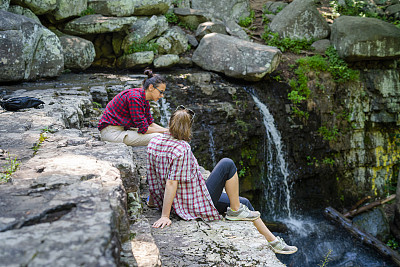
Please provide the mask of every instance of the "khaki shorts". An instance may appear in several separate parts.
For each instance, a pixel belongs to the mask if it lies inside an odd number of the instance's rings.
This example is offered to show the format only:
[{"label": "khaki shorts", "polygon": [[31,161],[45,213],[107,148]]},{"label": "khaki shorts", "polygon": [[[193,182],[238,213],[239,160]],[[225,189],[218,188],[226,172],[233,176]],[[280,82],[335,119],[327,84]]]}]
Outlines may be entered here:
[{"label": "khaki shorts", "polygon": [[150,139],[160,134],[161,133],[144,134],[138,133],[136,128],[132,128],[129,130],[124,130],[124,126],[112,126],[110,125],[100,131],[102,141],[106,141],[119,143],[123,143],[129,146],[147,146],[150,141]]}]

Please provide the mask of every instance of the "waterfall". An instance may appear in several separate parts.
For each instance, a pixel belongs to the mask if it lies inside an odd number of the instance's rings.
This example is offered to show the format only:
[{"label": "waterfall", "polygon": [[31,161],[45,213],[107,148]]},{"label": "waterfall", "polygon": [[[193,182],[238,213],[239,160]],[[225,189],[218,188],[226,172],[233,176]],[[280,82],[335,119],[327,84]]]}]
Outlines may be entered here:
[{"label": "waterfall", "polygon": [[266,131],[266,137],[265,154],[267,178],[262,180],[265,184],[264,193],[265,200],[267,201],[266,206],[268,214],[275,218],[277,215],[291,217],[290,204],[290,190],[288,184],[288,179],[289,173],[286,162],[280,133],[275,126],[274,119],[272,115],[265,104],[260,101],[254,93],[251,93],[253,99],[263,116],[263,120]]},{"label": "waterfall", "polygon": [[215,150],[215,146],[214,142],[213,133],[214,129],[211,127],[207,128],[209,129],[209,138],[210,136],[209,145],[210,145],[209,150],[210,152],[213,165],[213,167],[215,167],[217,163],[216,161]]},{"label": "waterfall", "polygon": [[168,104],[166,100],[164,97],[160,99],[159,104],[161,117],[160,120],[161,125],[165,127],[168,127],[169,119],[171,115],[170,111],[169,110],[169,102]]}]

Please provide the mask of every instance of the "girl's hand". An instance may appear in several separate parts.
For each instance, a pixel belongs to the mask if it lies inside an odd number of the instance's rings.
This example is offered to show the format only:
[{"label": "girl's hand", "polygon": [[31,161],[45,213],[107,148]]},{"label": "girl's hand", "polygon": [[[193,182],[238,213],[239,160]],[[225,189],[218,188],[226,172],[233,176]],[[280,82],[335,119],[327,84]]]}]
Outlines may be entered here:
[{"label": "girl's hand", "polygon": [[154,223],[152,227],[155,228],[161,228],[159,227],[164,228],[166,226],[167,226],[171,225],[172,221],[167,217],[161,217],[160,219],[155,222]]}]

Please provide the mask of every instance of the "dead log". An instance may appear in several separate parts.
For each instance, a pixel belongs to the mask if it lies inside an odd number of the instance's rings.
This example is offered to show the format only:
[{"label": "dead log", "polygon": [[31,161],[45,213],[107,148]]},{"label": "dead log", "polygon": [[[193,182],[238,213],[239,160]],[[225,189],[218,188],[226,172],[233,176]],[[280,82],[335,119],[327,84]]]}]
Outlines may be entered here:
[{"label": "dead log", "polygon": [[396,195],[395,194],[391,195],[383,200],[378,200],[371,203],[365,206],[361,207],[357,209],[352,210],[343,215],[345,217],[351,217],[358,214],[373,208],[377,206],[381,205],[394,199],[395,199]]},{"label": "dead log", "polygon": [[[355,210],[363,203],[367,200],[368,200],[372,197],[371,196],[367,196],[365,197],[357,202],[357,203],[350,208],[350,211]],[[343,216],[347,217],[346,215]]]},{"label": "dead log", "polygon": [[364,243],[370,246],[375,249],[384,256],[391,258],[393,262],[400,266],[400,255],[395,251],[388,247],[382,242],[370,234],[363,231],[359,229],[359,228],[352,224],[351,220],[345,217],[340,213],[332,207],[329,207],[325,209],[324,215],[328,218],[338,223],[349,232]]}]

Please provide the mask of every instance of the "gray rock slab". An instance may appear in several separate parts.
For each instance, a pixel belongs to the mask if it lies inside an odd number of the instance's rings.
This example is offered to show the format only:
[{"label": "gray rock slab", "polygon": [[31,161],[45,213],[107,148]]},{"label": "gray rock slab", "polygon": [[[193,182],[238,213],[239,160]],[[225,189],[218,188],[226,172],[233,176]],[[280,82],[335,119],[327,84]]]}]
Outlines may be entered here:
[{"label": "gray rock slab", "polygon": [[39,19],[30,9],[26,8],[16,5],[10,5],[9,9],[8,7],[8,12],[11,12],[16,14],[25,16],[32,19],[39,24],[41,24],[41,23]]},{"label": "gray rock slab", "polygon": [[0,10],[8,11],[8,9],[10,5],[10,0],[0,0]]},{"label": "gray rock slab", "polygon": [[375,18],[368,18],[348,16],[342,16],[334,20],[332,27],[332,31],[330,40],[332,44],[336,49],[340,57],[350,61],[372,60],[398,58],[400,57],[400,29],[394,25]]},{"label": "gray rock slab", "polygon": [[247,0],[222,0],[218,1],[198,0],[191,0],[191,8],[195,9],[207,11],[209,13],[215,18],[222,20],[224,20],[228,18],[237,21],[242,16],[249,16],[250,12],[250,2]]},{"label": "gray rock slab", "polygon": [[156,58],[153,63],[155,68],[166,68],[171,67],[179,63],[179,56],[177,55],[168,54],[166,55],[162,55]]},{"label": "gray rock slab", "polygon": [[149,65],[153,62],[154,58],[154,52],[152,51],[147,51],[143,52],[139,52],[122,56],[117,59],[117,63],[116,63],[118,68],[134,68],[132,69],[138,68],[142,68]]},{"label": "gray rock slab", "polygon": [[174,54],[178,55],[187,51],[188,47],[188,39],[185,33],[180,27],[174,26],[166,31],[162,36],[157,39],[156,44],[158,44],[158,52],[161,54]]},{"label": "gray rock slab", "polygon": [[13,0],[12,3],[15,4],[26,7],[33,11],[36,15],[42,15],[50,12],[54,10],[57,6],[57,0]]},{"label": "gray rock slab", "polygon": [[227,34],[226,27],[224,23],[222,22],[204,22],[199,25],[195,33],[196,37],[200,40],[207,34],[215,32],[215,33],[226,34]]},{"label": "gray rock slab", "polygon": [[138,19],[135,17],[108,17],[96,14],[97,15],[89,15],[78,18],[71,21],[66,24],[64,30],[68,33],[74,35],[97,34],[122,31],[126,30],[133,23]]},{"label": "gray rock slab", "polygon": [[228,76],[253,81],[261,80],[267,73],[272,73],[280,63],[281,53],[277,48],[241,40],[237,38],[216,33],[212,33],[205,36],[201,41],[194,53],[192,59],[195,64],[206,70],[210,70],[224,73]]}]

